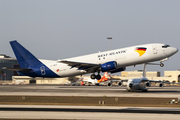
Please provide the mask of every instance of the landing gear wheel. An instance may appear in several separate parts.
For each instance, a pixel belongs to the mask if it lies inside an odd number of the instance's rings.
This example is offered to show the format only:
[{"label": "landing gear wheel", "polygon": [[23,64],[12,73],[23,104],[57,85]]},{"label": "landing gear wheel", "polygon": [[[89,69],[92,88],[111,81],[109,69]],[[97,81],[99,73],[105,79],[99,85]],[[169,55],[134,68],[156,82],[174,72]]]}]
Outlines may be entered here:
[{"label": "landing gear wheel", "polygon": [[162,63],[160,63],[160,66],[163,67],[165,65]]},{"label": "landing gear wheel", "polygon": [[108,83],[108,86],[111,87],[113,85],[110,83]]},{"label": "landing gear wheel", "polygon": [[95,73],[94,75],[93,73],[90,77],[92,78],[90,79],[95,79],[96,77]]},{"label": "landing gear wheel", "polygon": [[96,77],[97,80],[100,80],[101,78],[102,77],[98,74]]}]

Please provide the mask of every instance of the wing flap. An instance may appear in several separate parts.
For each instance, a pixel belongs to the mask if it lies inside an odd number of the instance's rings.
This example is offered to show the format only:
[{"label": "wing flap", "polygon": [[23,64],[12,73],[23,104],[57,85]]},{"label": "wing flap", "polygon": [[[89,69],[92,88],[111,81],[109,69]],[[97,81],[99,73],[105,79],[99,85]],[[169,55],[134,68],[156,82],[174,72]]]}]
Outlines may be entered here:
[{"label": "wing flap", "polygon": [[71,66],[71,68],[75,68],[73,67],[78,68],[78,70],[92,71],[95,71],[99,69],[100,67],[100,65],[98,64],[86,63],[78,62],[63,60],[59,60],[58,62],[66,64],[69,66]]}]

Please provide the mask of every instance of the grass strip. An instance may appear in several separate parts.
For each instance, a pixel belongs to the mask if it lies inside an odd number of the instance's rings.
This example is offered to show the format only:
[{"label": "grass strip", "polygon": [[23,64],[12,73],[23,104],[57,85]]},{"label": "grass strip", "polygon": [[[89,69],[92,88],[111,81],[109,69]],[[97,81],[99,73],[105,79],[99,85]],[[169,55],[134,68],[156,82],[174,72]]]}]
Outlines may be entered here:
[{"label": "grass strip", "polygon": [[177,102],[177,98],[162,98],[144,97],[105,97],[107,96],[101,97],[95,97],[77,96],[0,96],[0,104],[3,105],[3,104],[10,105],[71,105],[90,106],[123,106],[142,107],[180,107],[180,103],[174,104],[170,104],[169,102],[173,99],[175,99]]}]

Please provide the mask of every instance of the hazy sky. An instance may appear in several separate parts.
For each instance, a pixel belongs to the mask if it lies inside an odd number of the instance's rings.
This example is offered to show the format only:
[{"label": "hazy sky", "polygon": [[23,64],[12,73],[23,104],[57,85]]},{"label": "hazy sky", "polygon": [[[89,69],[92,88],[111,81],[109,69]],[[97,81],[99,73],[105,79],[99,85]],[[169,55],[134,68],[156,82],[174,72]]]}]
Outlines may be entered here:
[{"label": "hazy sky", "polygon": [[[54,60],[61,59],[103,51],[108,50],[109,42],[106,38],[110,36],[114,38],[111,41],[111,49],[115,49],[135,45],[149,43],[165,43],[180,49],[180,0],[108,0],[0,0],[0,54],[6,54],[12,57],[15,57],[9,44],[9,41],[16,40],[35,55],[37,57],[43,59],[50,59]],[[175,70],[180,69],[180,52],[179,52],[165,62],[165,66],[162,68],[158,66],[148,66],[147,70],[156,70],[160,71],[169,70]],[[131,70],[142,69],[141,65],[136,67],[128,67],[127,70]]]}]

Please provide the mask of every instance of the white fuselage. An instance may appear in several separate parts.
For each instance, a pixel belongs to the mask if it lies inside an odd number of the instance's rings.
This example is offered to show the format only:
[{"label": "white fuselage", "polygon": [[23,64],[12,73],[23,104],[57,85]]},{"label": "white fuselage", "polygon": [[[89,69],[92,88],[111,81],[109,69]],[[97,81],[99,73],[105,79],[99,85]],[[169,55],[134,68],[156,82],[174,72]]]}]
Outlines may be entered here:
[{"label": "white fuselage", "polygon": [[[119,49],[109,51],[101,52],[93,54],[70,58],[64,60],[71,61],[85,63],[98,64],[102,64],[111,61],[116,61],[117,63],[118,68],[134,65],[150,62],[157,61],[170,57],[178,51],[178,49],[173,47],[167,47],[163,48],[164,44],[144,44],[146,45],[141,45]],[[59,76],[61,77],[72,76],[76,75],[87,74],[89,72],[82,70],[78,70],[76,67],[68,66],[67,64],[61,63],[57,61],[41,60],[42,64],[43,63],[50,69]],[[142,48],[146,48],[146,50],[145,52],[141,54],[134,50],[141,47]],[[90,74],[92,72],[90,71],[89,71]]]},{"label": "white fuselage", "polygon": [[82,80],[84,83],[84,85],[94,85],[98,84],[97,80],[95,79],[96,80],[89,78],[83,78]]},{"label": "white fuselage", "polygon": [[146,86],[145,82],[142,82],[142,80],[147,80],[148,82],[148,79],[146,78],[136,78],[134,79],[129,79],[127,83],[127,90],[129,91],[142,90],[146,90]]}]

